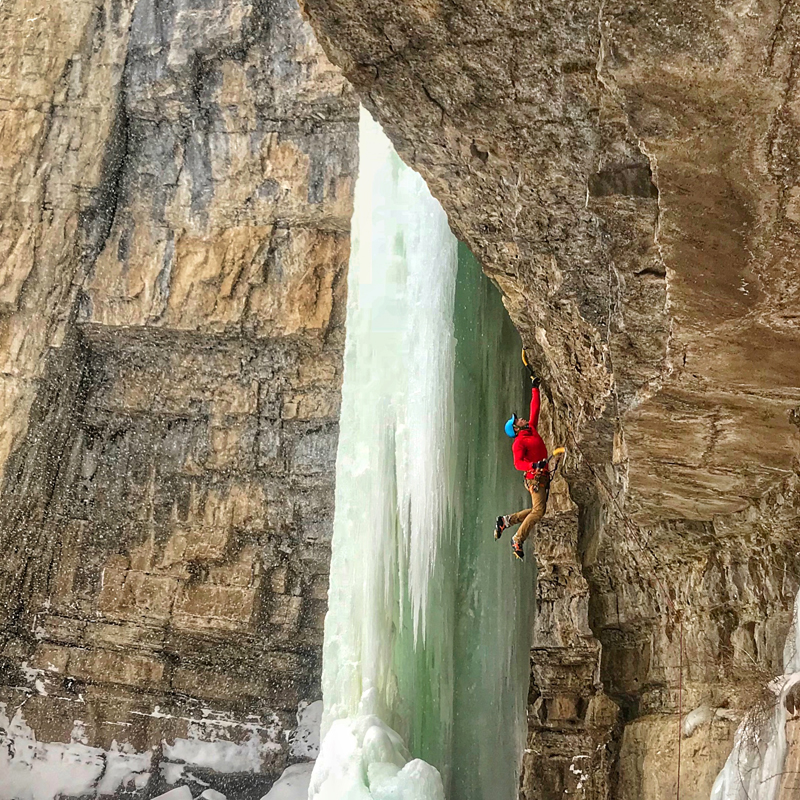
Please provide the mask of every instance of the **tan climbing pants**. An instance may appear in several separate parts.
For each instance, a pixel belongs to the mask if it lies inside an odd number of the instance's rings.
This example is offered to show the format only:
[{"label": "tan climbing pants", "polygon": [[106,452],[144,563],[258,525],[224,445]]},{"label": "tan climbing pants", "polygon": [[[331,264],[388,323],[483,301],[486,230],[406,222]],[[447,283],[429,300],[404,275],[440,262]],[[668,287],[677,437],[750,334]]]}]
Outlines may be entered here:
[{"label": "tan climbing pants", "polygon": [[520,511],[509,516],[509,525],[521,524],[513,538],[514,542],[520,544],[524,543],[537,523],[542,519],[546,511],[549,493],[550,475],[548,471],[541,471],[538,477],[538,487],[536,479],[525,479],[525,488],[530,492],[532,503],[531,508]]}]

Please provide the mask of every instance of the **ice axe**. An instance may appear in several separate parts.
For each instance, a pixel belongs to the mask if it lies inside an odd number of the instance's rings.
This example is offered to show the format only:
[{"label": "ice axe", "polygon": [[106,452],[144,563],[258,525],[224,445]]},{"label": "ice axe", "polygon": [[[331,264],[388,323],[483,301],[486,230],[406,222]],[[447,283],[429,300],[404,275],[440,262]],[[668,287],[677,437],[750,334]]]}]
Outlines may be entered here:
[{"label": "ice axe", "polygon": [[[548,459],[548,468],[552,475],[558,468],[566,451],[565,447],[557,447],[552,453]],[[549,462],[553,461],[553,459],[556,459],[555,466],[550,470]]]},{"label": "ice axe", "polygon": [[523,346],[521,353],[522,361],[524,365],[528,371],[534,384],[534,386],[538,386],[538,377],[528,362],[525,349]]}]

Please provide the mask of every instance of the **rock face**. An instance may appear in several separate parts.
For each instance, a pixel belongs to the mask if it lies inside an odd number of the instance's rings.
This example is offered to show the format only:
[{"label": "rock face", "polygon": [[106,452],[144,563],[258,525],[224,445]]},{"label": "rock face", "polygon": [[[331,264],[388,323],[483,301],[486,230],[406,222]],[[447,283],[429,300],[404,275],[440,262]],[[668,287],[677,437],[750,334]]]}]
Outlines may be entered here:
[{"label": "rock face", "polygon": [[[725,758],[737,716],[746,710],[763,678],[780,672],[780,654],[798,581],[797,421],[800,379],[792,352],[800,342],[796,313],[798,283],[794,267],[800,191],[796,89],[798,11],[791,3],[615,0],[588,3],[305,0],[304,6],[324,46],[386,129],[402,156],[422,173],[447,211],[456,234],[468,243],[503,292],[507,307],[546,383],[554,408],[554,440],[571,448],[567,474],[578,511],[576,553],[588,591],[585,620],[603,650],[596,679],[589,669],[570,689],[564,681],[570,647],[534,654],[531,744],[522,786],[528,797],[664,798],[676,795],[679,716],[702,706],[715,711],[681,740],[682,798],[707,797],[713,777]],[[603,724],[619,754],[587,776],[566,758],[577,729],[603,742]],[[613,712],[594,722],[589,699],[600,691],[619,706],[622,724],[615,728]],[[543,737],[540,696],[566,716]],[[544,536],[538,558],[547,576],[567,556],[553,552]],[[585,591],[575,575],[556,584],[564,596]],[[554,752],[556,728],[562,730],[563,758],[539,757]]]},{"label": "rock face", "polygon": [[600,647],[588,624],[589,589],[577,557],[578,520],[574,509],[554,514],[550,505],[550,513],[537,528],[536,551],[538,564],[537,583],[537,610],[531,655],[531,681],[528,706],[529,738],[524,754],[520,798],[526,800],[543,796],[553,797],[594,791],[604,784],[596,778],[608,774],[618,749],[615,739],[619,732],[620,714],[617,704],[604,693],[599,677]]},{"label": "rock face", "polygon": [[318,697],[322,622],[325,610],[342,361],[346,266],[357,154],[357,101],[352,91],[321,51],[293,1],[115,0],[53,4],[14,0],[0,7],[4,36],[0,48],[0,203],[0,564],[0,724],[4,755],[0,797],[52,796],[140,789],[151,797],[178,780],[260,798],[290,758],[308,755],[286,742],[300,702]]}]

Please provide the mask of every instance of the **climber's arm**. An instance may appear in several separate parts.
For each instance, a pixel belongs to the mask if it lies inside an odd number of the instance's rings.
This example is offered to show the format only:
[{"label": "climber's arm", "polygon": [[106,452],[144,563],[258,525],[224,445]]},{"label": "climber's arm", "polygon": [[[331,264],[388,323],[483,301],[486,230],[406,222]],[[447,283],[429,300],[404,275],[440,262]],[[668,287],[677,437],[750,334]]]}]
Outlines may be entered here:
[{"label": "climber's arm", "polygon": [[540,392],[538,386],[538,380],[536,385],[532,388],[532,396],[530,410],[529,424],[532,429],[538,430],[538,424],[540,409]]}]

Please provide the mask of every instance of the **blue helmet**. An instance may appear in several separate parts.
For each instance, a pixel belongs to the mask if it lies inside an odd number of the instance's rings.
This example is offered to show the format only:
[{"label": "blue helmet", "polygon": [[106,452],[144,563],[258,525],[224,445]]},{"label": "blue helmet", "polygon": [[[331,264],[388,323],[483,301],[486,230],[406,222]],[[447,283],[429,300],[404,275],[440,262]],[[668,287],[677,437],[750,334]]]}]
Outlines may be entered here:
[{"label": "blue helmet", "polygon": [[514,425],[517,420],[516,414],[512,414],[512,415],[509,419],[505,424],[504,429],[506,434],[511,438],[515,438],[516,432],[514,429]]}]

